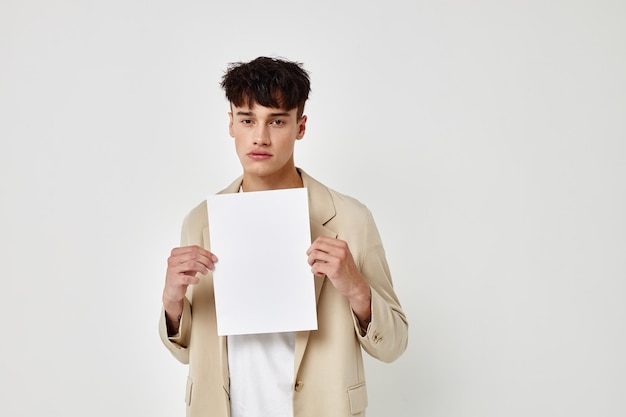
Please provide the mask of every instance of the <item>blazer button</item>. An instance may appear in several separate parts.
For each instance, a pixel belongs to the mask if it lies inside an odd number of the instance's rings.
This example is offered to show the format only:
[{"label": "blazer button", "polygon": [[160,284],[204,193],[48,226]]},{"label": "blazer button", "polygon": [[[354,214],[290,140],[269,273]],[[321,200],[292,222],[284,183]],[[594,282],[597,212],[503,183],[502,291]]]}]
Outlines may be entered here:
[{"label": "blazer button", "polygon": [[300,392],[302,390],[303,386],[303,382],[301,381],[297,381],[295,385],[295,390],[296,392]]}]

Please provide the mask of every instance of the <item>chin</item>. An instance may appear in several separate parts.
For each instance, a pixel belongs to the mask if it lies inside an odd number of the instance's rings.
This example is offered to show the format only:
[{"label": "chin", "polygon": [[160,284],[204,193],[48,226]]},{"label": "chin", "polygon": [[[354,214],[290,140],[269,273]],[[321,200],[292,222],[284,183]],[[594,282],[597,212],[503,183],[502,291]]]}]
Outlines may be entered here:
[{"label": "chin", "polygon": [[243,168],[245,174],[251,175],[259,177],[264,177],[276,173],[278,170],[268,166],[259,166],[256,164],[251,164],[247,165],[244,165]]}]

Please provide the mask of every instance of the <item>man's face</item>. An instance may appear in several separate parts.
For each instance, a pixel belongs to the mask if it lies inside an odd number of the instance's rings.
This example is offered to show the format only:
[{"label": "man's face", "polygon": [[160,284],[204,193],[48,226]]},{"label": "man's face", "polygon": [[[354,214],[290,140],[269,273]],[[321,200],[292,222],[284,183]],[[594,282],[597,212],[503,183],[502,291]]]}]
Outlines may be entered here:
[{"label": "man's face", "polygon": [[236,150],[244,171],[244,176],[251,176],[262,177],[268,180],[277,181],[286,174],[292,174],[295,167],[293,155],[294,151],[295,141],[301,139],[305,134],[306,116],[297,119],[297,109],[287,110],[261,106],[255,103],[252,107],[237,107],[231,104],[229,131],[230,135],[235,139]]}]

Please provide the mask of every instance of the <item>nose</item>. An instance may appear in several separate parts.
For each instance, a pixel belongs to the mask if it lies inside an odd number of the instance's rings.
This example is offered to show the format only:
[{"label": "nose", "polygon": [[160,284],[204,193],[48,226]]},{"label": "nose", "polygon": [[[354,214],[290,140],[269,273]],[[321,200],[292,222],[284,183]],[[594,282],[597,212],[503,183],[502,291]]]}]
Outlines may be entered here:
[{"label": "nose", "polygon": [[258,128],[255,130],[254,143],[255,145],[262,146],[266,146],[270,144],[269,129],[267,125],[263,124],[259,124]]}]

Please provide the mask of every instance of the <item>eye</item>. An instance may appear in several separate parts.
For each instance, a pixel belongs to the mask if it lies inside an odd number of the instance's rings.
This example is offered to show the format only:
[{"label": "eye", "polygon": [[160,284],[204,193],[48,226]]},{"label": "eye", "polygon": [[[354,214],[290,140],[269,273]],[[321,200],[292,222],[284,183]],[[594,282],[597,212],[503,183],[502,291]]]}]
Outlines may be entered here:
[{"label": "eye", "polygon": [[252,120],[250,119],[242,119],[241,122],[242,124],[247,125],[252,124]]},{"label": "eye", "polygon": [[282,120],[276,119],[278,120],[273,120],[271,123],[276,126],[281,126],[285,124],[286,122]]}]

